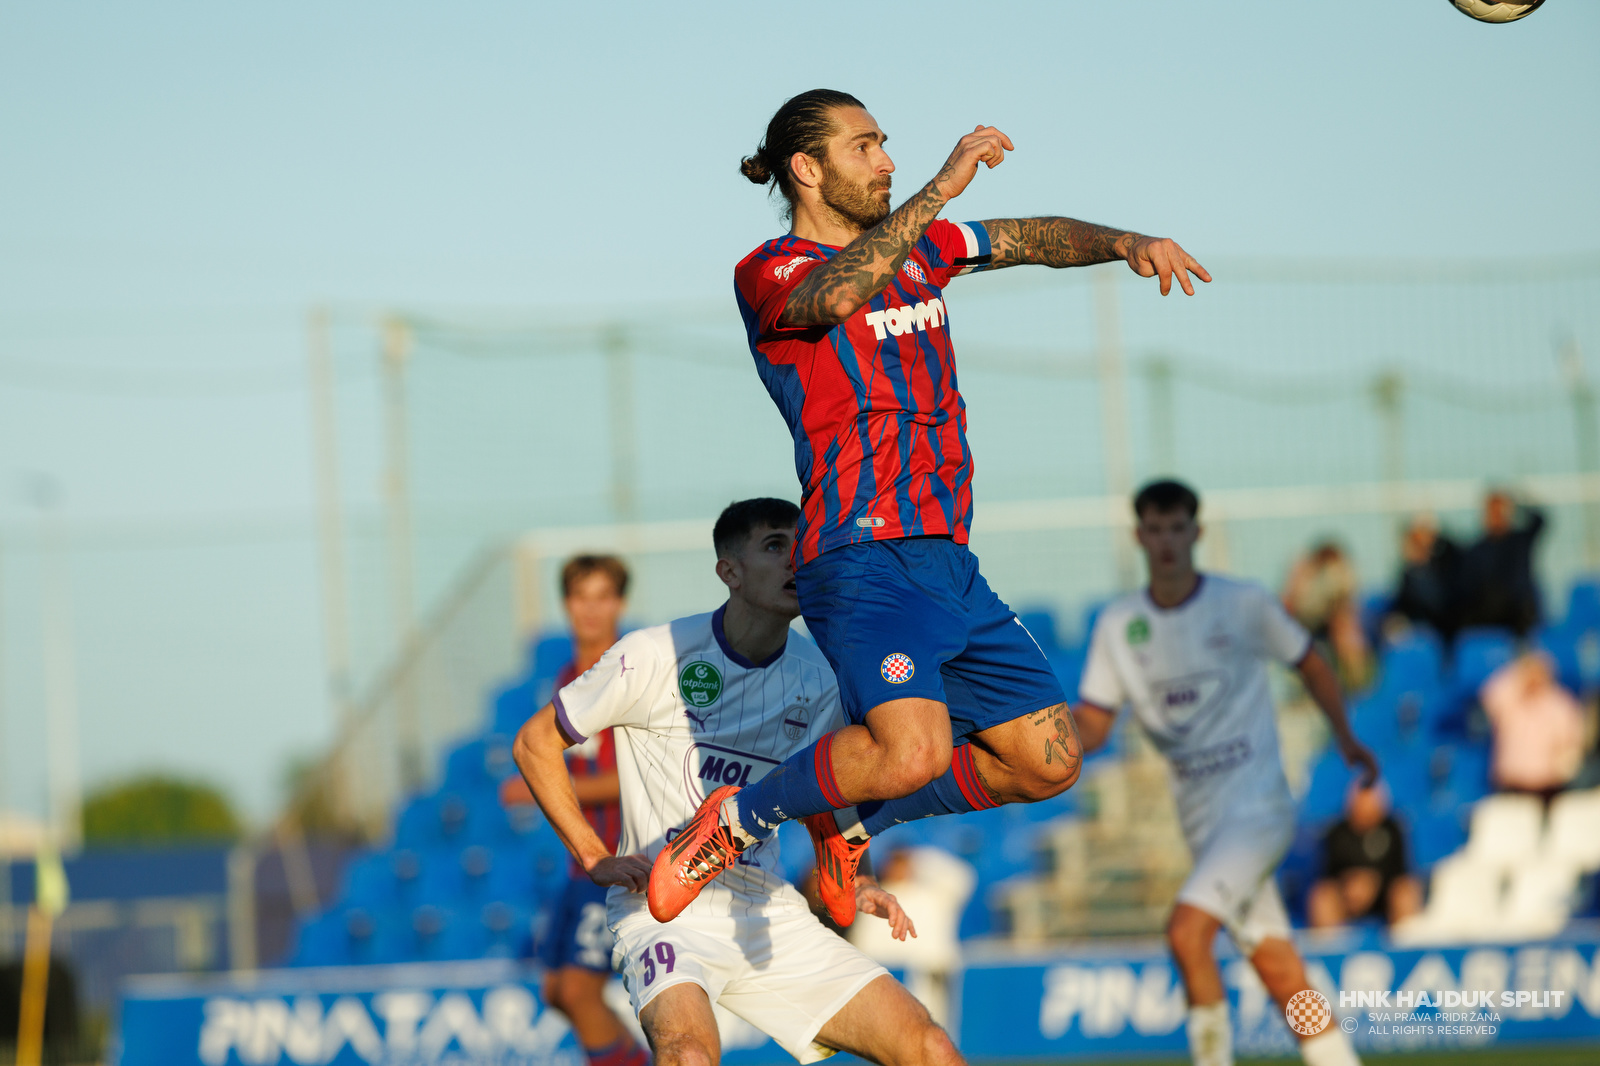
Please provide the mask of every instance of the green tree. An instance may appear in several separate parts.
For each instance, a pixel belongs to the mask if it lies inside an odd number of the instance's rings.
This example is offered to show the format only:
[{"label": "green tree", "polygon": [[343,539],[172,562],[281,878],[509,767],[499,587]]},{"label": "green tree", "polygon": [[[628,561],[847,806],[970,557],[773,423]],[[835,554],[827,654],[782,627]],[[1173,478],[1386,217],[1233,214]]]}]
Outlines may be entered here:
[{"label": "green tree", "polygon": [[240,838],[241,824],[226,797],[215,787],[205,783],[152,773],[106,786],[85,797],[82,812],[84,842],[91,846],[151,846],[181,843],[227,843]]}]

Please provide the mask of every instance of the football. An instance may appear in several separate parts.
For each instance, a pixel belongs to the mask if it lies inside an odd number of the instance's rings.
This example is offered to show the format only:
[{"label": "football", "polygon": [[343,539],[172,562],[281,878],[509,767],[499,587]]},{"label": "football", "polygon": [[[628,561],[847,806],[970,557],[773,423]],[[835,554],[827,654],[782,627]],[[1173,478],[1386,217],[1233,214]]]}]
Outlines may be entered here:
[{"label": "football", "polygon": [[1542,4],[1545,0],[1531,0],[1531,2],[1516,2],[1516,0],[1451,0],[1452,4],[1460,11],[1475,20],[1488,23],[1505,23],[1518,20],[1530,14]]}]

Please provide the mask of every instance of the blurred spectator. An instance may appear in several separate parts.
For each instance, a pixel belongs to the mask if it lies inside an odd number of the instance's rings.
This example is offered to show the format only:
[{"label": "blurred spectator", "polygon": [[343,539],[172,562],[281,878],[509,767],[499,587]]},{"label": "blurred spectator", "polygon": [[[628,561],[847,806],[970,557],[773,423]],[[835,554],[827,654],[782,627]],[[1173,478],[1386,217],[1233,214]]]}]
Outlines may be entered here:
[{"label": "blurred spectator", "polygon": [[1375,915],[1390,925],[1420,912],[1422,904],[1421,884],[1409,871],[1404,834],[1390,810],[1390,800],[1386,787],[1380,782],[1368,788],[1351,787],[1344,817],[1327,831],[1322,844],[1323,877],[1313,885],[1307,901],[1308,920],[1315,929],[1337,926]]},{"label": "blurred spectator", "polygon": [[1553,661],[1542,652],[1524,654],[1497,670],[1483,685],[1479,695],[1493,732],[1491,771],[1494,783],[1500,790],[1533,793],[1547,799],[1573,781],[1583,760],[1585,721],[1578,700],[1555,680]]},{"label": "blurred spectator", "polygon": [[1327,656],[1335,665],[1345,686],[1352,689],[1363,687],[1371,677],[1372,655],[1360,619],[1358,585],[1355,570],[1341,546],[1330,539],[1319,543],[1295,562],[1290,571],[1283,592],[1284,607],[1331,653]]},{"label": "blurred spectator", "polygon": [[1485,498],[1483,516],[1484,536],[1462,552],[1456,574],[1454,620],[1457,627],[1504,627],[1523,637],[1538,625],[1541,613],[1538,589],[1533,575],[1532,558],[1535,545],[1546,523],[1543,514],[1535,508],[1519,507],[1507,491],[1493,490]]},{"label": "blurred spectator", "polygon": [[884,889],[896,896],[915,926],[916,936],[902,941],[893,940],[885,921],[856,921],[847,932],[852,943],[866,955],[891,968],[905,968],[907,987],[941,1026],[950,1024],[950,977],[962,965],[958,933],[961,917],[976,885],[976,873],[970,865],[940,848],[919,847],[892,851],[877,875]]},{"label": "blurred spectator", "polygon": [[1413,516],[1402,535],[1400,577],[1390,612],[1411,622],[1432,626],[1448,643],[1459,627],[1452,612],[1452,595],[1461,549],[1439,530],[1437,519],[1432,514],[1422,513]]}]

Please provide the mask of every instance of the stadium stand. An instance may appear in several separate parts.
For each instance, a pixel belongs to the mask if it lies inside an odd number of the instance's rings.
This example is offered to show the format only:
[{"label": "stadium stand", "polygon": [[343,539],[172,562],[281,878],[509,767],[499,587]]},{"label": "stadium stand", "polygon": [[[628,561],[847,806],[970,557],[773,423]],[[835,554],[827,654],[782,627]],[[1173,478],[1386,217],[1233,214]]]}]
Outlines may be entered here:
[{"label": "stadium stand", "polygon": [[[1397,815],[1409,829],[1413,868],[1432,881],[1427,910],[1394,932],[1398,940],[1443,943],[1485,935],[1486,914],[1506,939],[1550,935],[1576,915],[1592,913],[1600,858],[1600,789],[1562,794],[1545,811],[1534,798],[1490,795],[1488,740],[1476,694],[1483,681],[1517,651],[1509,632],[1467,630],[1449,654],[1432,633],[1415,630],[1383,646],[1374,683],[1350,702],[1355,731],[1379,756]],[[342,892],[323,914],[302,924],[291,966],[314,966],[525,955],[566,873],[567,853],[535,807],[501,805],[497,788],[512,772],[510,737],[549,698],[554,675],[571,654],[565,637],[546,637],[531,647],[525,669],[486,701],[484,730],[447,753],[439,788],[409,800],[394,818],[392,839],[349,863]],[[1022,940],[1151,932],[1157,929],[1188,866],[1159,761],[1137,730],[1120,721],[1108,747],[1090,759],[1083,783],[1056,800],[898,826],[882,837],[877,850],[932,844],[965,859],[978,873],[978,886],[960,924],[960,936],[1006,935]],[[1322,747],[1308,765],[1296,839],[1279,874],[1293,916],[1303,922],[1306,890],[1317,875],[1321,834],[1339,814],[1352,778],[1336,751]],[[1600,581],[1574,585],[1565,618],[1536,635],[1535,643],[1554,657],[1563,683],[1589,697],[1600,687]],[[1063,645],[1055,615],[1039,609],[1020,613],[1069,692],[1075,691],[1097,605],[1086,610],[1074,645]],[[789,824],[781,832],[786,873],[798,881],[813,859],[805,832]]]}]

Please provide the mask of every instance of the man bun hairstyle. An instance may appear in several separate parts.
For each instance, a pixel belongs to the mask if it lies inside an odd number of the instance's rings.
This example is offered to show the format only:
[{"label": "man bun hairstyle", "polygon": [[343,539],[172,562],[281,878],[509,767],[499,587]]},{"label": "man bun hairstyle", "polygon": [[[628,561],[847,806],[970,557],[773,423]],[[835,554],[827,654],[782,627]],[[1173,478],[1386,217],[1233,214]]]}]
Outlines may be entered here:
[{"label": "man bun hairstyle", "polygon": [[864,107],[858,99],[845,92],[827,89],[814,89],[790,98],[776,112],[768,124],[765,137],[754,154],[741,160],[740,171],[751,183],[768,185],[782,193],[787,203],[786,214],[791,217],[798,195],[789,161],[796,152],[820,159],[825,157],[826,143],[837,127],[832,112],[839,107]]},{"label": "man bun hairstyle", "polygon": [[742,550],[752,533],[761,528],[787,529],[797,524],[801,513],[799,507],[787,500],[775,498],[754,498],[732,503],[719,515],[713,530],[713,543],[718,558],[730,557]]},{"label": "man bun hairstyle", "polygon": [[1184,511],[1191,519],[1197,517],[1200,502],[1198,494],[1186,484],[1174,479],[1160,479],[1145,484],[1134,497],[1133,506],[1136,518],[1142,518],[1148,509],[1160,512]]}]

